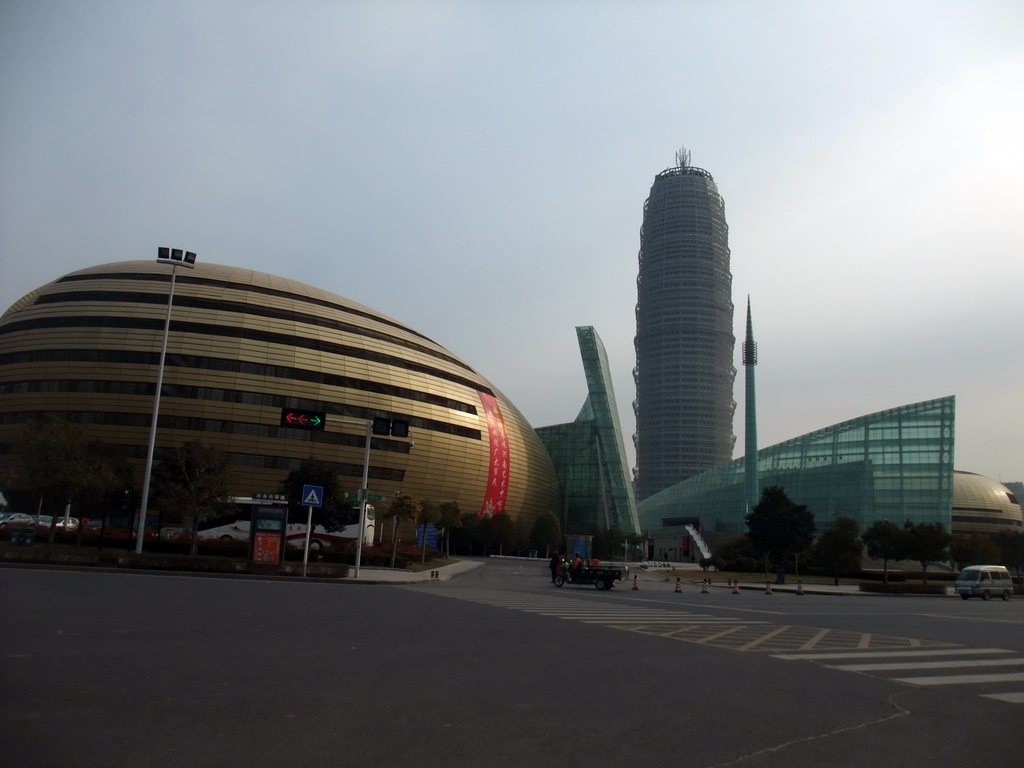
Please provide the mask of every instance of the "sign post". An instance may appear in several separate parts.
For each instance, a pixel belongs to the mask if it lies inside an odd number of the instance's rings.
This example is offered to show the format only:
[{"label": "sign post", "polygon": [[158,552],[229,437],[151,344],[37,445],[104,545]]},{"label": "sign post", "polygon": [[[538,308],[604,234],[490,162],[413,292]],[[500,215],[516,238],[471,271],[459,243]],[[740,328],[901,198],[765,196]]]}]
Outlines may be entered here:
[{"label": "sign post", "polygon": [[303,485],[302,498],[302,504],[307,505],[307,528],[304,551],[303,564],[303,577],[307,576],[307,568],[311,537],[312,525],[312,511],[314,506],[318,508],[322,506],[323,498],[323,486],[307,485]]},{"label": "sign post", "polygon": [[[365,430],[365,442],[362,481],[358,496],[360,510],[355,561],[355,575],[358,579],[360,573],[361,553],[367,516],[368,484],[370,452],[372,436],[379,435],[409,438],[409,420],[378,417],[366,421],[350,420],[342,418],[328,418],[326,412],[282,408],[280,418],[280,426],[285,427],[310,430],[324,430],[328,420],[338,423],[363,426]],[[309,507],[308,515],[311,520],[312,506],[306,500],[308,489],[320,488],[315,498],[322,501],[323,489],[318,486],[304,486],[302,503]],[[311,525],[308,524],[303,575],[305,574],[310,539]]]}]

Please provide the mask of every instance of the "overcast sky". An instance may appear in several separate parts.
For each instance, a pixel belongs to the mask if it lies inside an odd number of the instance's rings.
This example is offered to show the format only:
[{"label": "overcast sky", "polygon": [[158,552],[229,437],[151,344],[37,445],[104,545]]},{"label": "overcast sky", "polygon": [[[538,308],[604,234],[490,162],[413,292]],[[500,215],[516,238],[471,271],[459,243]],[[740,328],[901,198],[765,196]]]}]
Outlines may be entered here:
[{"label": "overcast sky", "polygon": [[[203,261],[251,268],[314,284],[364,303],[426,334],[481,372],[538,426],[573,420],[587,393],[573,327],[594,325],[608,349],[629,453],[631,445],[637,255],[643,204],[656,174],[671,165],[680,145],[714,175],[725,201],[730,233],[737,341],[742,341],[746,296],[751,295],[758,345],[758,434],[762,448],[859,415],[946,395],[957,397],[956,467],[1008,481],[1024,479],[1024,7],[1020,0],[603,2],[596,0],[437,2],[0,0],[0,308],[67,272],[106,262],[154,257],[158,244],[194,249]],[[743,375],[736,343],[737,454],[743,454]]]}]

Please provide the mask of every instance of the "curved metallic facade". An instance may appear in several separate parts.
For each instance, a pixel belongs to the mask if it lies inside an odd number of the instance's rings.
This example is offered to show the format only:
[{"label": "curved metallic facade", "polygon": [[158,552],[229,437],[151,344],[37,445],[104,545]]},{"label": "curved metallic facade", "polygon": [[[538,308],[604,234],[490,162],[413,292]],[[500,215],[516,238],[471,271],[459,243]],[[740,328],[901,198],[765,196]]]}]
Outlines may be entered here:
[{"label": "curved metallic facade", "polygon": [[641,500],[688,478],[731,461],[735,440],[732,427],[735,408],[733,385],[735,380],[732,287],[725,207],[711,174],[682,160],[678,166],[657,174],[644,208],[639,255],[635,377],[637,390],[636,413],[637,495]]},{"label": "curved metallic facade", "polygon": [[[178,270],[157,433],[157,453],[195,439],[231,454],[233,493],[278,493],[281,480],[310,455],[335,465],[347,492],[360,488],[366,435],[362,427],[331,420],[367,421],[377,416],[408,420],[413,442],[385,437],[372,438],[368,493],[390,499],[397,490],[423,500],[457,501],[464,512],[494,513],[503,508],[514,518],[532,518],[542,510],[560,513],[559,485],[549,456],[523,415],[481,375],[435,342],[372,309],[310,285],[246,269],[199,263],[194,270]],[[148,440],[170,279],[170,268],[153,260],[112,263],[74,272],[33,292],[11,307],[0,320],[0,448],[7,449],[22,425],[48,413],[90,426],[90,435],[116,445],[137,464],[140,480]],[[322,432],[279,427],[282,407],[328,412],[328,427]],[[17,459],[5,449],[0,460],[9,464]]]},{"label": "curved metallic facade", "polygon": [[973,473],[955,470],[952,515],[952,529],[954,533],[985,533],[1020,532],[1022,528],[1022,511],[1019,499],[1005,486],[994,479]]}]

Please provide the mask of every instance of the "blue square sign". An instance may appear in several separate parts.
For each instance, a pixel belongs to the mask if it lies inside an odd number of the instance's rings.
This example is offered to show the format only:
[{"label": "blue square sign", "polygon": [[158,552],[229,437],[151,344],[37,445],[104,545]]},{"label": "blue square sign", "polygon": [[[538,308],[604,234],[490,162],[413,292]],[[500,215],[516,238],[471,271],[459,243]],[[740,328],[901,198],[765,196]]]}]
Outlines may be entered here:
[{"label": "blue square sign", "polygon": [[323,499],[323,486],[305,485],[303,487],[301,504],[304,506],[321,507]]}]

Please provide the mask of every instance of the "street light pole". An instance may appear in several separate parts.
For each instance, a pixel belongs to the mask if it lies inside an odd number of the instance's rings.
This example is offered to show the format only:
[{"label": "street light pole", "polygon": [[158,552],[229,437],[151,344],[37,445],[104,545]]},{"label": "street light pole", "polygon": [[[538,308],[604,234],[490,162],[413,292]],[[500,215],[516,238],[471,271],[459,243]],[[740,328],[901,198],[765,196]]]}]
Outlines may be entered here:
[{"label": "street light pole", "polygon": [[180,249],[159,247],[157,263],[170,263],[172,271],[156,387],[149,437],[141,500],[135,549],[137,554],[142,551],[149,495],[160,401],[171,317],[176,276],[176,267],[179,265],[194,269],[196,254],[192,252],[184,252]]},{"label": "street light pole", "polygon": [[376,421],[383,421],[386,428],[381,434],[392,434],[392,423],[396,428],[400,424],[404,426],[401,432],[395,431],[395,435],[403,438],[408,437],[408,422],[401,420],[393,422],[386,418],[365,421],[331,417],[326,417],[325,421],[335,423],[364,426],[365,432],[365,438],[362,481],[358,494],[358,500],[360,509],[355,562],[355,577],[359,578],[361,563],[361,554],[365,532],[368,498],[368,481],[371,443]]},{"label": "street light pole", "polygon": [[368,477],[373,421],[368,421],[366,425],[362,486],[359,492],[360,512],[359,529],[355,562],[355,577],[360,578],[361,552],[363,543],[368,490]]}]

